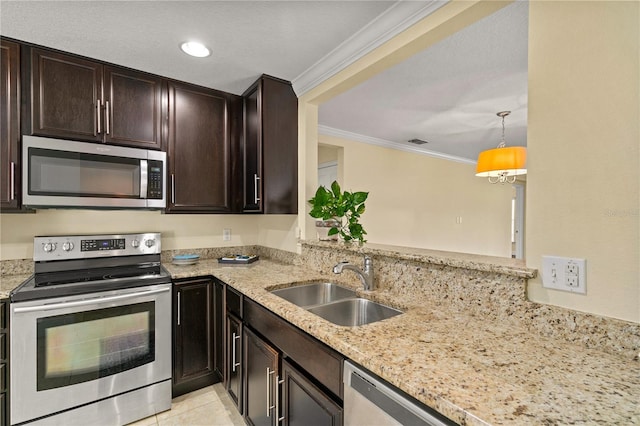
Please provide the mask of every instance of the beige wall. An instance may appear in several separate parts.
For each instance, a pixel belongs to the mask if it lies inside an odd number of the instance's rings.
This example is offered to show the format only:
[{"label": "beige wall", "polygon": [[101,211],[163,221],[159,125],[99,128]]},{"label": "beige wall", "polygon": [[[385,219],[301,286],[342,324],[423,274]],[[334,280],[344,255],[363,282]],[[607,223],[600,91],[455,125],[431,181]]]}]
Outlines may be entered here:
[{"label": "beige wall", "polygon": [[322,141],[320,139],[318,149],[318,164],[328,163],[329,162],[338,161],[338,155],[337,148],[329,146],[322,145]]},{"label": "beige wall", "polygon": [[366,203],[367,209],[362,218],[362,223],[368,233],[366,238],[369,242],[506,257],[511,257],[511,201],[513,191],[511,185],[491,185],[486,180],[475,177],[475,166],[356,142],[323,135],[318,137],[321,143],[342,147],[344,176],[341,183],[345,190],[371,192]]},{"label": "beige wall", "polygon": [[585,258],[587,262],[587,296],[543,289],[540,278],[530,281],[529,297],[533,300],[623,319],[640,323],[640,130],[640,72],[639,63],[640,41],[640,2],[539,2],[530,4],[529,45],[529,85],[527,213],[527,265],[539,269],[543,255]]},{"label": "beige wall", "polygon": [[[167,215],[159,212],[137,211],[52,210],[40,210],[35,214],[0,214],[0,260],[33,258],[33,237],[39,235],[90,234],[103,233],[162,232],[163,249],[173,249],[251,245],[257,244],[289,251],[296,252],[297,215]],[[230,228],[232,236],[231,241],[222,241],[222,232],[223,228]]]},{"label": "beige wall", "polygon": [[[640,323],[640,133],[639,2],[530,1],[528,148],[529,152],[526,202],[526,265],[540,270],[542,255],[587,258],[587,295],[581,295],[542,288],[540,278],[529,281],[529,299],[578,310]],[[314,172],[308,164],[316,164],[317,152],[317,105],[333,97],[505,5],[499,2],[485,1],[450,2],[408,30],[301,97],[300,125],[305,127],[299,143],[303,150],[300,175],[305,181],[300,199],[305,199],[316,186]],[[300,208],[303,237],[313,235],[313,223],[304,216],[305,208]]]}]

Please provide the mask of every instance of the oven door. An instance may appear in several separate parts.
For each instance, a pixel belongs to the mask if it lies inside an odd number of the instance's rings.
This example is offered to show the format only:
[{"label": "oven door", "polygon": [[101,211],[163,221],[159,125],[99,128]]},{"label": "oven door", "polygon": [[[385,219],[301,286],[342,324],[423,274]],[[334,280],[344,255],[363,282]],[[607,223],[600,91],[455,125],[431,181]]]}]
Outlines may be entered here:
[{"label": "oven door", "polygon": [[171,379],[171,283],[157,285],[50,299],[14,303],[10,304],[11,326],[11,425],[46,416]]}]

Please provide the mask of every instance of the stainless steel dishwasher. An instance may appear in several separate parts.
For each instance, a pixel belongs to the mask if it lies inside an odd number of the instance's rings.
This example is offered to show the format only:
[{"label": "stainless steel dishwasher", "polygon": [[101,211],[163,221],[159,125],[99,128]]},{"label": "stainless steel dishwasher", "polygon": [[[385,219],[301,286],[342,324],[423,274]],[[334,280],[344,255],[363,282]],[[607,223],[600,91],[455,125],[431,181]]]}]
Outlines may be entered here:
[{"label": "stainless steel dishwasher", "polygon": [[426,407],[420,405],[412,400],[400,391],[376,376],[368,372],[348,361],[345,360],[343,377],[344,387],[344,426],[382,426],[393,425],[416,426],[424,425],[433,426],[455,425],[456,424]]}]

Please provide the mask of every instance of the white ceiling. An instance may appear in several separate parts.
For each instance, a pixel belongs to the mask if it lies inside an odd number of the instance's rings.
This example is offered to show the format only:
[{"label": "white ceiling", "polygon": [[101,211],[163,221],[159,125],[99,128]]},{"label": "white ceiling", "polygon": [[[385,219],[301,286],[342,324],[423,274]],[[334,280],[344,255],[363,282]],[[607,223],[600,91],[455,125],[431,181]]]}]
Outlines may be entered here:
[{"label": "white ceiling", "polygon": [[[262,72],[292,81],[299,95],[442,5],[443,1],[48,1],[0,1],[0,34],[9,37],[241,95]],[[473,161],[480,150],[497,146],[500,122],[494,113],[507,109],[514,112],[507,120],[507,144],[526,145],[527,71],[527,2],[517,2],[321,106],[319,120],[323,133],[346,135],[367,142],[409,149],[416,149],[405,141],[416,137],[430,142],[419,149],[441,153],[455,160]],[[214,50],[212,56],[202,59],[188,57],[179,50],[179,44],[188,39],[200,40]]]}]

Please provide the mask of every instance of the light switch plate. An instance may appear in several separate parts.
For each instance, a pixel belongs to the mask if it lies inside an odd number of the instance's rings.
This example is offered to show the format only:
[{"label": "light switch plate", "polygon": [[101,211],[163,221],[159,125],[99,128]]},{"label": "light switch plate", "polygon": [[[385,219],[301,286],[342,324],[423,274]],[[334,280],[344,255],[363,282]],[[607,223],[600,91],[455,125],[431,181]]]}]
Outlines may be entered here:
[{"label": "light switch plate", "polygon": [[586,294],[586,259],[571,258],[552,256],[542,256],[542,273],[543,287],[559,290],[577,293]]}]

